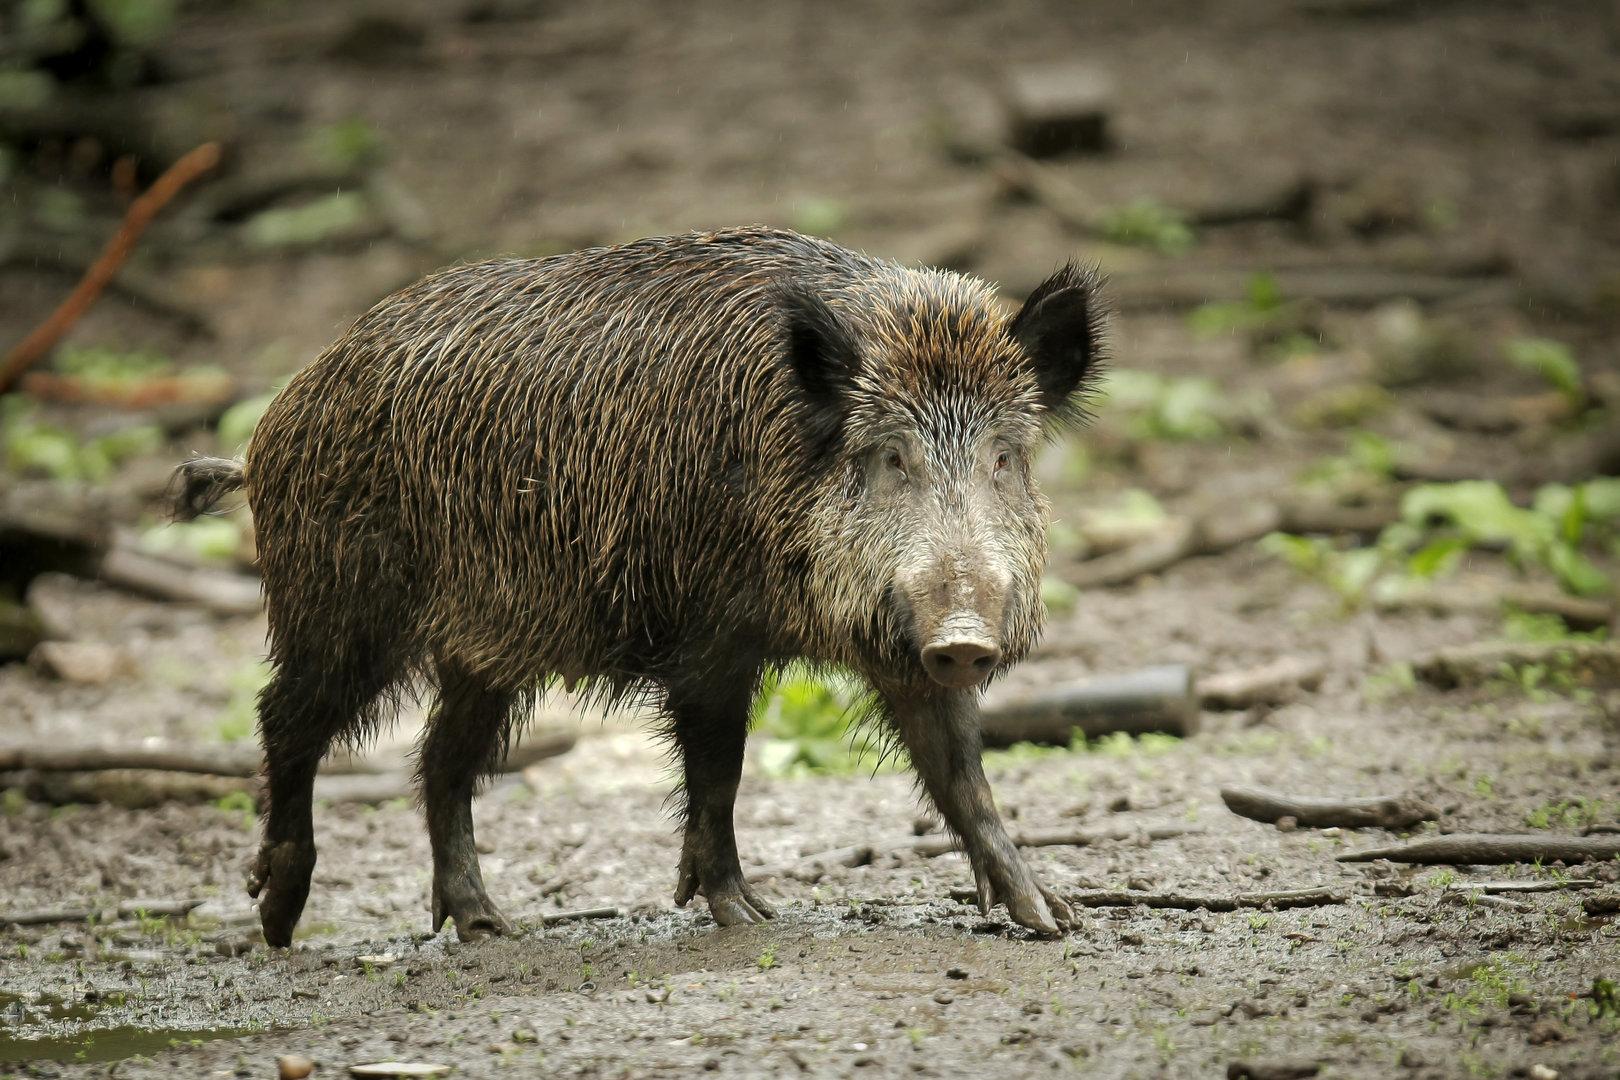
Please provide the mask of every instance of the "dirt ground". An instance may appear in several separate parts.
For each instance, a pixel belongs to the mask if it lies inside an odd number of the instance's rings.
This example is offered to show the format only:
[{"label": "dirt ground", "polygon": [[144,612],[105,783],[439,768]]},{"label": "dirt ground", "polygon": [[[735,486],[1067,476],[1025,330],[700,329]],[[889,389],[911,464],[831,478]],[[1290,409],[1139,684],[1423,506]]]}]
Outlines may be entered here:
[{"label": "dirt ground", "polygon": [[[1282,830],[1228,813],[1217,792],[1231,782],[1313,794],[1414,794],[1440,807],[1442,833],[1620,827],[1620,690],[1506,681],[1446,691],[1403,677],[1403,664],[1434,649],[1503,637],[1500,611],[1351,608],[1252,542],[1082,596],[1051,620],[1042,650],[1011,681],[1025,688],[1167,662],[1214,674],[1297,655],[1326,661],[1321,687],[1280,705],[1207,713],[1190,737],[989,755],[995,795],[1016,828],[1083,827],[1115,838],[1029,851],[1036,873],[1060,892],[1109,888],[1206,895],[1328,887],[1348,898],[1325,906],[1215,910],[1092,908],[1063,940],[1042,940],[952,898],[973,881],[963,857],[881,851],[870,865],[768,876],[779,919],[732,930],[670,902],[679,850],[663,753],[637,716],[583,716],[579,746],[496,786],[475,804],[486,883],[521,932],[477,945],[426,935],[429,848],[409,801],[321,808],[314,890],[292,950],[265,950],[242,878],[256,842],[252,815],[232,805],[50,806],[0,791],[0,912],[154,899],[202,899],[189,918],[0,927],[0,1076],[274,1076],[278,1054],[309,1055],[323,1077],[380,1059],[443,1063],[458,1075],[926,1075],[1608,1077],[1620,1076],[1620,1018],[1593,997],[1598,980],[1620,980],[1620,863],[1440,868],[1335,861],[1337,854],[1396,841],[1384,830]],[[229,135],[238,176],[296,154],[312,129],[360,116],[387,148],[378,172],[416,208],[420,230],[293,250],[253,248],[238,229],[178,212],[154,229],[135,266],[208,315],[211,339],[113,293],[76,329],[73,341],[156,348],[266,388],[306,361],[377,297],[432,267],[486,252],[538,253],[680,229],[757,221],[816,229],[877,254],[960,265],[1019,293],[1074,253],[1101,259],[1125,298],[1113,348],[1117,367],[1210,379],[1241,417],[1213,440],[1145,439],[1106,414],[1076,438],[1091,466],[1077,479],[1072,445],[1042,463],[1060,520],[1140,488],[1176,515],[1247,504],[1293,489],[1306,465],[1346,453],[1349,427],[1301,420],[1375,381],[1382,333],[1408,309],[1354,299],[1311,308],[1316,348],[1259,360],[1243,334],[1198,335],[1183,312],[1137,299],[1159,279],[1337,268],[1444,276],[1469,287],[1427,307],[1463,329],[1492,360],[1386,392],[1368,425],[1420,457],[1496,475],[1559,455],[1613,418],[1485,431],[1434,420],[1438,398],[1480,408],[1538,393],[1537,379],[1495,359],[1499,342],[1535,334],[1568,342],[1590,379],[1620,376],[1620,125],[1600,122],[1620,101],[1620,8],[1595,4],[1230,3],[856,5],[409,3],[368,6],[290,1],[226,5],[186,18],[163,46],[173,78],[137,93],[154,109]],[[63,684],[22,663],[0,665],[0,740],[32,743],[156,737],[211,742],[243,735],[243,680],[264,642],[263,616],[222,617],[60,575],[35,581],[66,635],[117,646],[125,666],[106,685]],[[1046,203],[1009,197],[1005,175],[950,150],[994,121],[991,87],[1006,64],[1079,57],[1113,76],[1115,150],[1052,167],[1101,208],[1145,198],[1186,207],[1304,176],[1315,196],[1304,217],[1208,226],[1188,254],[1163,255],[1067,233]],[[794,868],[815,852],[908,841],[922,809],[906,773],[774,776],[752,756],[738,803],[744,869]],[[197,428],[126,464],[107,489],[120,520],[148,520],[167,464],[215,439]],[[0,341],[21,338],[71,279],[13,263],[0,265]],[[1467,580],[1486,593],[1525,574],[1490,551],[1467,555]],[[117,216],[90,176],[76,181],[91,221]],[[617,917],[545,924],[546,915],[606,905]],[[578,712],[554,698],[536,724],[572,725]],[[1463,885],[1539,881],[1546,891],[1484,893]],[[387,745],[408,748],[419,712],[409,708]],[[107,417],[59,409],[63,421],[95,430]],[[1059,552],[1054,577],[1084,565]]]}]

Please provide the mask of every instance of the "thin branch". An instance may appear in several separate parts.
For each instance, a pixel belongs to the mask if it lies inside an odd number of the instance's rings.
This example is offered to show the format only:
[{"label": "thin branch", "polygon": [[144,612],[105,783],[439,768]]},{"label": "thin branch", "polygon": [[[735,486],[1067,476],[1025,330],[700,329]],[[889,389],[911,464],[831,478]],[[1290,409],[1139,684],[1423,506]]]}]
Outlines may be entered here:
[{"label": "thin branch", "polygon": [[0,395],[9,392],[28,369],[49,353],[93,303],[130,255],[138,239],[158,213],[191,182],[216,167],[222,157],[219,143],[209,142],[188,152],[167,169],[148,190],[131,204],[117,232],[74,290],[52,314],[10,352],[0,366]]}]

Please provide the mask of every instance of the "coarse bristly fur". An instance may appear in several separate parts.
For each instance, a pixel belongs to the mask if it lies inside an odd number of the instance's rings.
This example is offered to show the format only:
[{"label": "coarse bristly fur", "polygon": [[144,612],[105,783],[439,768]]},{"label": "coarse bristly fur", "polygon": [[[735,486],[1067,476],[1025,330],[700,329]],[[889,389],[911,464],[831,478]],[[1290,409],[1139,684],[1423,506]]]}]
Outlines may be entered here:
[{"label": "coarse bristly fur", "polygon": [[[440,714],[478,718],[464,772],[489,769],[509,730],[548,679],[587,684],[611,699],[646,691],[665,703],[686,753],[706,697],[748,698],[765,668],[797,659],[854,669],[879,688],[932,690],[917,650],[947,630],[996,640],[996,672],[1024,657],[1039,633],[1047,506],[1029,475],[1030,457],[1048,432],[1078,414],[1099,367],[1103,307],[1094,273],[1065,266],[1009,317],[986,284],[956,273],[908,268],[793,233],[759,227],[657,238],[538,260],[499,260],[447,269],[384,299],[289,384],[264,413],[241,465],[201,458],[179,467],[178,513],[193,517],[234,486],[244,486],[254,519],[268,608],[274,676],[261,701],[261,731],[273,771],[279,758],[301,771],[335,739],[361,740],[387,713],[401,686],[420,676],[440,685]],[[448,753],[430,731],[422,766],[433,802],[430,755]],[[274,781],[266,849],[291,825],[276,820]]]}]

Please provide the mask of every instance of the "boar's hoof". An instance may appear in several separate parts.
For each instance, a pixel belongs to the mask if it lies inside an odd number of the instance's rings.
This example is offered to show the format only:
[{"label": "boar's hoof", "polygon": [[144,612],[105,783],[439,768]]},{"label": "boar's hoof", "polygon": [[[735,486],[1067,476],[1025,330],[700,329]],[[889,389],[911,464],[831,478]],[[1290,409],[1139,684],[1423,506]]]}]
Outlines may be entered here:
[{"label": "boar's hoof", "polygon": [[472,942],[512,933],[513,926],[484,893],[456,894],[436,890],[432,914],[432,931],[437,934],[447,920],[454,920],[458,939],[462,942]]},{"label": "boar's hoof", "polygon": [[313,843],[294,840],[262,845],[248,878],[248,894],[259,900],[259,913],[265,942],[272,947],[287,947],[291,945],[293,932],[307,900],[316,854]]},{"label": "boar's hoof", "polygon": [[721,926],[743,925],[763,922],[776,917],[776,910],[744,882],[709,888],[700,887],[694,874],[684,871],[675,898],[676,906],[683,906],[700,891],[705,897],[712,917]]},{"label": "boar's hoof", "polygon": [[775,910],[755,895],[747,887],[733,890],[717,890],[715,894],[707,897],[710,914],[720,926],[744,925],[763,922],[775,917]]}]

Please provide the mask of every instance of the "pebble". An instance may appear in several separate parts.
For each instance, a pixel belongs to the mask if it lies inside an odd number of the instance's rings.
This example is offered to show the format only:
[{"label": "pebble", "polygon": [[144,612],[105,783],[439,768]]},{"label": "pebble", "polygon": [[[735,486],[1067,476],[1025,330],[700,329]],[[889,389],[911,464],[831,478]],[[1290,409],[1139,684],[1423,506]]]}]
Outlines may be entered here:
[{"label": "pebble", "polygon": [[279,1055],[276,1060],[279,1080],[300,1080],[311,1075],[315,1067],[315,1062],[307,1056],[296,1054]]}]

